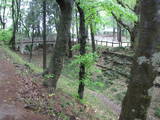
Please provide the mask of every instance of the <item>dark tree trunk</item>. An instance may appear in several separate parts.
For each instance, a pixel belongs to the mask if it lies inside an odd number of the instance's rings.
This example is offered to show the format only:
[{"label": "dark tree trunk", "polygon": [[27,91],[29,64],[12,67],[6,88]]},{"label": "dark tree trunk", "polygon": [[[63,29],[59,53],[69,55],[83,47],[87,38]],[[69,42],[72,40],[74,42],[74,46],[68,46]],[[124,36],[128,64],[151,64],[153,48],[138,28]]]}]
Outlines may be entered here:
[{"label": "dark tree trunk", "polygon": [[136,45],[135,41],[136,35],[134,31],[133,30],[130,34],[130,38],[131,46],[130,45],[131,49],[135,49],[136,48],[135,43]]},{"label": "dark tree trunk", "polygon": [[29,62],[33,61],[32,60],[33,52],[34,38],[35,37],[34,28],[34,24],[32,27],[32,33],[31,38],[32,42],[30,47],[29,48],[30,54],[29,58]]},{"label": "dark tree trunk", "polygon": [[14,51],[15,49],[15,37],[16,31],[15,18],[15,2],[16,1],[12,0],[12,8],[11,6],[12,10],[12,15],[13,29],[12,36],[10,42],[11,47]]},{"label": "dark tree trunk", "polygon": [[122,43],[122,32],[121,27],[119,23],[117,23],[117,39],[121,47]]},{"label": "dark tree trunk", "polygon": [[56,0],[59,5],[61,12],[60,16],[60,20],[57,32],[57,38],[55,46],[48,70],[49,74],[52,74],[54,77],[48,82],[48,86],[51,87],[56,88],[57,83],[61,73],[63,67],[63,63],[65,55],[66,55],[67,45],[70,38],[71,37],[70,32],[72,16],[73,0]]},{"label": "dark tree trunk", "polygon": [[71,58],[72,58],[72,39],[70,37],[68,44],[68,57]]},{"label": "dark tree trunk", "polygon": [[159,12],[160,4],[160,0],[141,0],[140,7],[140,17],[141,15],[139,26],[138,47],[136,51],[135,60],[134,58],[133,65],[131,75],[131,79],[129,83],[128,90],[125,97],[123,101],[121,114],[119,120],[146,120],[147,112],[149,105],[150,107],[151,96],[149,93],[153,85],[156,75],[156,69],[155,65],[157,66],[156,62],[159,62],[154,58],[156,57],[158,58],[160,53],[159,53],[160,37],[159,33],[160,29],[160,17]]},{"label": "dark tree trunk", "polygon": [[90,24],[91,37],[92,45],[92,51],[93,53],[96,52],[95,37],[94,36],[93,24]]},{"label": "dark tree trunk", "polygon": [[0,14],[0,22],[2,25],[2,29],[5,29],[6,22],[5,21],[6,8],[6,5],[7,1],[5,0],[3,0],[3,3],[1,4],[4,4],[3,8],[2,17]]},{"label": "dark tree trunk", "polygon": [[46,43],[46,0],[44,0],[43,3],[43,70],[47,69],[46,68],[47,54],[46,56],[47,52],[46,54],[47,50],[46,52],[47,48]]},{"label": "dark tree trunk", "polygon": [[117,40],[115,39],[116,37],[116,30],[114,26],[113,29],[113,41]]},{"label": "dark tree trunk", "polygon": [[[80,4],[77,4],[78,12],[79,10],[80,20],[79,34],[80,36],[79,35],[80,39],[79,37],[80,43],[80,55],[83,56],[85,55],[86,51],[85,47],[86,45],[87,33],[85,23],[85,14],[83,10],[79,5]],[[83,99],[84,89],[85,85],[84,81],[85,77],[85,67],[84,63],[82,63],[80,64],[79,79],[79,83],[78,94],[80,99]]]},{"label": "dark tree trunk", "polygon": [[11,9],[12,7],[12,14],[13,28],[12,36],[10,42],[11,47],[14,51],[15,49],[15,41],[16,33],[18,29],[18,24],[20,16],[20,10],[21,0],[12,0],[12,4]]},{"label": "dark tree trunk", "polygon": [[78,22],[78,15],[77,11],[75,12],[76,16],[76,31],[78,43],[80,43],[79,39],[79,35]]}]

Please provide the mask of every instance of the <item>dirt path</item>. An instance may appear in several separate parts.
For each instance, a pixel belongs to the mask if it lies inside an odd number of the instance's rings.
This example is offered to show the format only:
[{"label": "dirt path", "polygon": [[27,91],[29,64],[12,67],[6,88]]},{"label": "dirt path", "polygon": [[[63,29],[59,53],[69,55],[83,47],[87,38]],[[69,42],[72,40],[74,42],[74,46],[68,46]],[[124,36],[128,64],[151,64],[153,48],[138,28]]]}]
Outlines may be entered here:
[{"label": "dirt path", "polygon": [[118,117],[121,111],[121,106],[116,104],[105,96],[103,94],[92,91],[90,91],[91,94],[100,99],[101,102],[105,104],[103,105],[105,105],[107,109],[109,109]]},{"label": "dirt path", "polygon": [[2,54],[2,50],[0,48],[0,56],[1,54],[0,62],[0,120],[48,120],[46,117],[39,114],[35,114],[35,113],[31,111],[26,111],[28,110],[24,109],[24,104],[19,101],[18,94],[19,82],[17,81],[21,80],[17,77],[16,72],[16,70],[13,64],[10,63],[10,62],[3,58]]}]

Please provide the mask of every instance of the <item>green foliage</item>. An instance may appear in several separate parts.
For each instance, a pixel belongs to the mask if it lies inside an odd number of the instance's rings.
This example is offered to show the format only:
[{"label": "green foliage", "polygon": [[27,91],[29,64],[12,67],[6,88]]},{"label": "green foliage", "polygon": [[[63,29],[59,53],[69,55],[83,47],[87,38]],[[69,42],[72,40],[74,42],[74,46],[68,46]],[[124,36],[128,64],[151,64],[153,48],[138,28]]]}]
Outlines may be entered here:
[{"label": "green foliage", "polygon": [[10,30],[0,30],[0,44],[8,45],[10,40],[12,36],[12,31]]},{"label": "green foliage", "polygon": [[115,14],[117,18],[119,18],[123,21],[129,26],[134,24],[134,22],[138,20],[138,18],[134,12],[130,9],[133,9],[136,3],[136,0],[127,1],[129,0],[122,1],[125,5],[130,7],[131,8],[120,6],[122,5],[118,4],[116,0],[77,0],[77,2],[79,2],[82,9],[84,10],[85,14],[86,24],[93,24],[94,33],[95,32],[99,29],[104,25],[112,25],[113,27],[113,20],[112,13],[114,13]]},{"label": "green foliage", "polygon": [[50,79],[54,78],[54,75],[52,74],[47,74],[43,77],[46,79]]},{"label": "green foliage", "polygon": [[155,113],[155,117],[156,115],[159,119],[160,117],[160,108],[156,108]]},{"label": "green foliage", "polygon": [[73,51],[74,50],[79,50],[80,48],[80,44],[77,44],[73,46],[71,50]]},{"label": "green foliage", "polygon": [[73,66],[83,64],[85,65],[86,71],[85,78],[81,81],[85,82],[85,85],[91,89],[93,90],[101,88],[105,87],[103,86],[105,85],[101,82],[95,81],[93,81],[92,74],[97,73],[101,72],[100,71],[98,68],[97,69],[95,65],[98,57],[99,56],[95,53],[88,53],[82,56],[80,55],[76,55],[75,58],[70,65]]},{"label": "green foliage", "polygon": [[98,57],[96,53],[90,53],[86,54],[84,56],[78,55],[75,56],[75,60],[70,64],[73,65],[82,64],[80,63],[84,64],[87,70],[91,70],[90,69],[92,66],[93,65],[96,63],[96,60]]}]

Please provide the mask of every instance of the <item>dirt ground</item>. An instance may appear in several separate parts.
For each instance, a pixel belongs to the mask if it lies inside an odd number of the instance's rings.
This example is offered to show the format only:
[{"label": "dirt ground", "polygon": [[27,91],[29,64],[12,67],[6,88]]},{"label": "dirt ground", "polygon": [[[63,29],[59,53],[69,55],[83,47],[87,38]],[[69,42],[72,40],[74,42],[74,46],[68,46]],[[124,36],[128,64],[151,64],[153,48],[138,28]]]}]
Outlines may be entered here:
[{"label": "dirt ground", "polygon": [[15,66],[8,61],[9,60],[4,59],[4,57],[1,49],[0,48],[0,53],[1,57],[0,62],[0,120],[48,120],[46,116],[39,114],[37,114],[31,111],[26,110],[24,107],[25,106],[24,103],[20,102],[18,92],[20,87],[19,80],[20,82],[21,78],[19,78],[16,72]]}]

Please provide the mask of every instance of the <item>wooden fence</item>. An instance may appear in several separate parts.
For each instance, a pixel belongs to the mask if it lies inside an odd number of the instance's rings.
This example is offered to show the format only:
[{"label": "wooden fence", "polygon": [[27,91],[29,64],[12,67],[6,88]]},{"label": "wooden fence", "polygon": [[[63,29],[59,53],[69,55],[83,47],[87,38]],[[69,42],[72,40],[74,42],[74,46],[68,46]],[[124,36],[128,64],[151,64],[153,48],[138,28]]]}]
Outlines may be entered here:
[{"label": "wooden fence", "polygon": [[112,42],[107,41],[103,41],[95,40],[95,44],[98,45],[110,47],[130,47],[131,45],[131,43],[129,42],[116,42],[112,41]]},{"label": "wooden fence", "polygon": [[[106,41],[100,40],[102,41],[98,40],[95,40],[95,44],[98,46],[99,45],[100,46],[115,47],[130,47],[131,43],[129,42],[117,42],[113,41],[109,42],[110,41]],[[31,44],[32,42],[29,38],[25,38],[21,41],[17,41],[16,44],[18,45],[22,44],[20,45],[25,44]],[[34,42],[34,44],[38,43],[39,44],[43,44],[43,39],[41,38],[35,38],[33,42]],[[47,44],[55,44],[55,41],[57,40],[48,38],[46,41]],[[72,43],[72,45],[74,45],[78,43],[78,41],[73,40]],[[87,39],[87,43],[91,44],[91,40]]]}]

